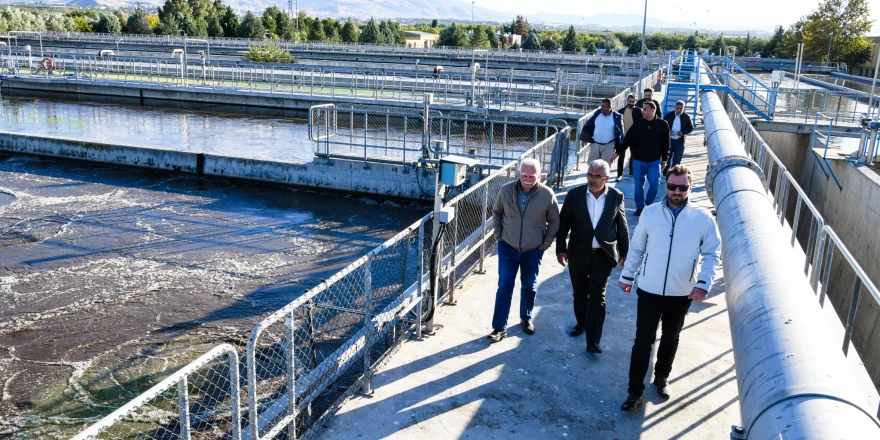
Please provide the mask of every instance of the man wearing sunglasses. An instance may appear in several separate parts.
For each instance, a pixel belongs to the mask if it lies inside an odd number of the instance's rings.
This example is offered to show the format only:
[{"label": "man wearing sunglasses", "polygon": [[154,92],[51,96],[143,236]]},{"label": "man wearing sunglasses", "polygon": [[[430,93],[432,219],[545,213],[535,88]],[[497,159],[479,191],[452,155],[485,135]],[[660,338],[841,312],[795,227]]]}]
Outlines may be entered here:
[{"label": "man wearing sunglasses", "polygon": [[658,325],[662,321],[662,332],[654,369],[654,384],[660,397],[669,398],[670,392],[668,381],[684,321],[692,300],[704,301],[717,275],[721,241],[715,222],[710,214],[688,202],[693,176],[686,166],[679,165],[670,169],[666,185],[666,196],[662,202],[645,208],[631,241],[628,256],[619,281],[622,290],[630,294],[634,281],[638,276],[638,293],[636,335],[631,354],[628,397],[621,407],[622,411],[634,411],[643,404],[642,395],[645,388],[644,381],[648,371]]},{"label": "man wearing sunglasses", "polygon": [[[607,186],[610,164],[600,159],[590,163],[587,174],[587,184],[576,187],[568,193],[560,214],[560,226],[556,239],[557,261],[564,266],[570,262],[569,272],[573,291],[573,301],[576,324],[570,335],[577,336],[586,332],[587,353],[603,353],[599,345],[606,313],[606,289],[613,268],[625,262],[629,244],[628,228],[624,206],[624,194],[618,190]],[[566,242],[570,230],[571,236],[567,246]]]}]

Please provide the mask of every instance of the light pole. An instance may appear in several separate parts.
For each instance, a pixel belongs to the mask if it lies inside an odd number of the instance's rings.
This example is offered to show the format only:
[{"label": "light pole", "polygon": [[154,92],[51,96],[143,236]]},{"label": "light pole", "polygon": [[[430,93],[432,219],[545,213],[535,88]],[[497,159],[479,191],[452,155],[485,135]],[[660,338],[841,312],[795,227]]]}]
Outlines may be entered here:
[{"label": "light pole", "polygon": [[826,62],[829,62],[830,64],[830,53],[832,45],[833,37],[834,33],[835,32],[831,31],[829,37],[829,42],[828,49],[826,57]]},{"label": "light pole", "polygon": [[472,17],[471,21],[473,25],[474,22],[474,10],[475,0],[472,0]]},{"label": "light pole", "polygon": [[636,93],[637,96],[642,96],[642,79],[644,75],[645,59],[644,57],[645,49],[646,18],[648,1],[645,0],[645,4],[643,20],[643,27],[641,43],[640,58],[640,66],[638,84],[639,89]]}]

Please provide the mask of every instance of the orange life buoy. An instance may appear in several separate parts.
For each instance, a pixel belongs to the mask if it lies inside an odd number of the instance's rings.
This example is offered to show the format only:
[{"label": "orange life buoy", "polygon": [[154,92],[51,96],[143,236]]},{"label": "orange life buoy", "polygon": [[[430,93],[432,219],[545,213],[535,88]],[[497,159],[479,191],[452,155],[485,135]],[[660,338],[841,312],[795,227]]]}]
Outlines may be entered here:
[{"label": "orange life buoy", "polygon": [[42,60],[41,65],[42,66],[44,70],[50,71],[54,69],[54,65],[51,59],[52,58],[47,57]]}]

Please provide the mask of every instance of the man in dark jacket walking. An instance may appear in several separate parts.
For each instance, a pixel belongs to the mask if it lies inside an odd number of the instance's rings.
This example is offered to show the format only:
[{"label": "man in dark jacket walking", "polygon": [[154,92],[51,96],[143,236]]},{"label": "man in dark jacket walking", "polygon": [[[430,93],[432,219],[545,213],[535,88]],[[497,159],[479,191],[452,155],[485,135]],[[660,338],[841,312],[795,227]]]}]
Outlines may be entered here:
[{"label": "man in dark jacket walking", "polygon": [[587,161],[590,162],[597,159],[602,159],[609,162],[623,140],[624,132],[623,118],[620,114],[612,110],[610,99],[605,98],[601,102],[600,108],[584,125],[581,135],[581,139],[582,144],[589,142],[590,148]]},{"label": "man in dark jacket walking", "polygon": [[538,272],[544,251],[550,247],[555,240],[559,225],[559,210],[557,201],[552,189],[539,182],[540,164],[536,159],[523,159],[521,164],[519,180],[503,185],[493,208],[493,219],[494,235],[498,242],[498,254],[499,278],[492,322],[493,331],[487,338],[496,342],[507,336],[506,330],[516,275],[521,271],[520,278],[521,283],[520,316],[523,331],[527,334],[533,334],[535,328],[531,318],[536,294]]},{"label": "man in dark jacket walking", "polygon": [[[624,138],[620,151],[630,148],[633,162],[635,185],[634,195],[636,207],[635,216],[640,216],[644,206],[654,203],[659,188],[660,172],[665,166],[668,159],[669,147],[669,125],[662,119],[656,117],[657,107],[654,102],[646,101],[643,105],[642,112],[643,118],[633,125]],[[647,178],[648,190],[646,195],[643,189]]]},{"label": "man in dark jacket walking", "polygon": [[[616,112],[622,115],[624,135],[632,126],[636,122],[642,118],[641,107],[636,107],[636,96],[630,93],[627,97],[627,104]],[[619,182],[622,180],[624,165],[626,158],[625,150],[618,151],[619,156],[617,162],[617,174],[616,181]],[[630,175],[633,175],[632,161],[630,160],[628,168]]]},{"label": "man in dark jacket walking", "polygon": [[[610,165],[602,159],[590,163],[587,174],[587,184],[575,188],[568,192],[560,216],[560,226],[556,239],[557,260],[563,266],[569,263],[569,273],[572,284],[576,325],[571,332],[571,336],[578,336],[586,331],[587,353],[601,353],[600,343],[606,311],[605,293],[612,270],[618,264],[624,265],[629,245],[628,227],[624,207],[624,196],[622,192],[607,185]],[[567,245],[569,230],[572,234]]]},{"label": "man in dark jacket walking", "polygon": [[667,174],[668,170],[680,164],[683,155],[685,140],[686,136],[692,132],[694,128],[690,116],[684,112],[684,101],[678,100],[675,105],[675,110],[666,114],[663,119],[670,125],[670,150],[669,154],[670,158],[666,168],[663,171],[663,175]]}]

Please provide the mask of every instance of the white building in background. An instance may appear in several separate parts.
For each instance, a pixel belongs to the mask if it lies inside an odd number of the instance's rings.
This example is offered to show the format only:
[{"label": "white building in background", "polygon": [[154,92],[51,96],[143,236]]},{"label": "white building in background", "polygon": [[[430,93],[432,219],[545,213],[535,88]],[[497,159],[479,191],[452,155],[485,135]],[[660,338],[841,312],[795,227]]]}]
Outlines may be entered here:
[{"label": "white building in background", "polygon": [[439,35],[427,32],[403,30],[401,33],[405,40],[408,47],[413,47],[424,48],[433,47],[436,42],[439,38]]}]

